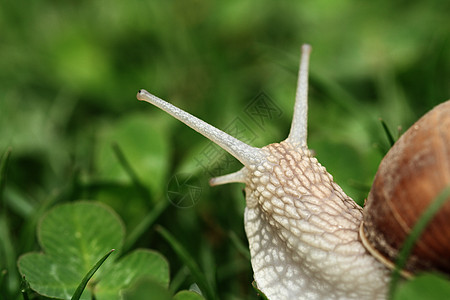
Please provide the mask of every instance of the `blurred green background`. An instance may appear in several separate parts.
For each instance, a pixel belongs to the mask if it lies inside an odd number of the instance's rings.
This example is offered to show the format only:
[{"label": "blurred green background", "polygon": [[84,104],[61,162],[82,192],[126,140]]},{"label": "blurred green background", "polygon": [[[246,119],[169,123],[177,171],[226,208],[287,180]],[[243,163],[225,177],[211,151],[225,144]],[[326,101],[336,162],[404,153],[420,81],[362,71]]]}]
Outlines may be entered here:
[{"label": "blurred green background", "polygon": [[[4,252],[0,268],[25,251],[39,249],[35,239],[35,221],[49,207],[59,202],[87,199],[102,201],[112,206],[123,217],[129,232],[159,203],[169,203],[170,192],[189,193],[172,184],[175,177],[186,176],[196,188],[193,205],[168,205],[156,222],[168,228],[197,259],[223,299],[257,298],[250,285],[252,275],[249,262],[233,238],[246,243],[243,222],[244,199],[241,185],[236,184],[211,188],[206,184],[211,175],[218,175],[241,168],[237,162],[210,160],[202,167],[198,163],[210,145],[206,139],[154,107],[136,100],[135,95],[140,88],[144,88],[222,129],[232,126],[237,118],[251,133],[246,138],[256,147],[279,141],[287,136],[292,114],[301,44],[308,43],[312,45],[308,144],[320,161],[349,195],[362,204],[368,192],[379,162],[389,147],[379,119],[383,118],[397,137],[397,127],[405,129],[432,107],[450,98],[449,1],[312,1],[211,1],[205,0],[165,1],[22,1],[4,0],[0,9],[0,153],[13,149],[1,209],[6,212],[12,233],[10,250]],[[189,287],[193,282],[172,249],[149,227],[135,245],[156,249],[167,257],[180,287]],[[246,109],[261,94],[277,107],[278,114],[264,119],[263,127],[249,116]],[[142,197],[114,153],[112,144],[116,144],[149,192],[148,201]],[[12,289],[18,286],[12,279]]]}]

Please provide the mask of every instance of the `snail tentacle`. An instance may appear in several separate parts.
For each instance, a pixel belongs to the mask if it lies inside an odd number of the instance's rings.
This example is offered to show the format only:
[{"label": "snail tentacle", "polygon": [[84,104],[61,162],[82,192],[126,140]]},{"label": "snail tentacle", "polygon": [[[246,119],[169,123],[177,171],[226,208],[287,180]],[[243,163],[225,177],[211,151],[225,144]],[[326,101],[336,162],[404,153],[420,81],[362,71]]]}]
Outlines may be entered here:
[{"label": "snail tentacle", "polygon": [[295,104],[294,109],[294,113],[289,135],[286,141],[294,145],[298,144],[302,148],[307,149],[307,122],[308,100],[308,79],[309,59],[311,51],[311,46],[305,43],[302,47],[302,51],[299,70]]},{"label": "snail tentacle", "polygon": [[248,166],[256,163],[262,161],[263,157],[262,153],[260,149],[249,145],[220,130],[200,119],[169,103],[163,100],[143,89],[141,89],[137,94],[137,99],[143,101],[147,102],[156,106],[163,110],[193,129],[206,137],[210,140],[218,145],[236,158],[243,164]]},{"label": "snail tentacle", "polygon": [[246,167],[243,168],[239,170],[239,171],[221,176],[215,177],[210,179],[209,183],[211,186],[215,186],[220,185],[231,183],[246,183],[246,180],[248,176],[248,173]]}]

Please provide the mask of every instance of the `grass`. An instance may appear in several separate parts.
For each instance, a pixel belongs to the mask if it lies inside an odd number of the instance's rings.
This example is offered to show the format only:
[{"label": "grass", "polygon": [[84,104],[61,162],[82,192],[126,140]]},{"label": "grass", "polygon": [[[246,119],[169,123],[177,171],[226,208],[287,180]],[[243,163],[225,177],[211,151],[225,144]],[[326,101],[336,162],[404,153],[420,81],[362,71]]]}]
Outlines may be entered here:
[{"label": "grass", "polygon": [[[251,285],[252,271],[245,250],[246,239],[243,229],[244,198],[240,184],[210,188],[207,184],[210,177],[239,169],[239,164],[213,149],[205,139],[158,110],[134,99],[138,89],[144,88],[220,128],[247,128],[246,139],[257,147],[284,139],[288,132],[292,112],[300,45],[306,42],[312,45],[310,106],[308,142],[320,161],[349,195],[362,204],[368,192],[379,162],[390,145],[380,121],[381,117],[396,139],[395,128],[400,126],[402,132],[428,110],[449,98],[450,66],[448,19],[449,1],[402,2],[382,1],[362,4],[354,0],[334,3],[323,1],[284,2],[260,1],[231,1],[220,3],[205,0],[195,1],[92,1],[75,3],[42,1],[24,5],[16,1],[6,0],[0,12],[0,155],[9,155],[6,177],[2,176],[2,190],[0,205],[0,270],[8,270],[0,276],[0,293],[6,299],[20,299],[20,279],[15,268],[17,258],[25,252],[39,250],[35,237],[37,220],[56,204],[84,199],[100,201],[112,207],[124,221],[131,238],[126,244],[129,249],[144,247],[158,250],[166,256],[179,288],[189,288],[196,280],[186,272],[185,265],[162,236],[155,232],[152,224],[159,224],[181,243],[209,282],[213,282],[219,299],[258,299]],[[190,174],[195,191],[195,205],[178,207],[168,201],[168,189],[179,174]],[[279,114],[253,119],[245,110],[259,94],[268,97]]]}]

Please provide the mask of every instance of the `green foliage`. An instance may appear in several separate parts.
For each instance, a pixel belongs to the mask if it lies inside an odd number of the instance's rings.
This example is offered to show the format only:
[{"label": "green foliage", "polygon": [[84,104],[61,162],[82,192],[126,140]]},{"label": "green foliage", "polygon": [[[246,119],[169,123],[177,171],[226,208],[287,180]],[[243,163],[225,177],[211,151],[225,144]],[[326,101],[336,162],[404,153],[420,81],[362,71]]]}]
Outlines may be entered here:
[{"label": "green foliage", "polygon": [[160,227],[156,230],[170,243],[171,246],[180,258],[186,265],[189,269],[192,275],[202,291],[203,291],[207,299],[216,299],[217,297],[213,289],[212,285],[207,279],[204,274],[194,260],[186,250],[166,229]]},{"label": "green foliage", "polygon": [[[101,204],[78,201],[73,204],[65,204],[52,209],[42,220],[38,229],[39,242],[44,253],[28,253],[20,257],[18,262],[19,270],[32,289],[42,295],[58,298],[68,299],[73,295],[83,278],[88,272],[92,274],[91,268],[102,258],[107,259],[105,253],[110,249],[120,249],[123,243],[124,235],[124,229],[121,221],[111,209]],[[92,279],[93,283],[85,290],[80,299],[91,299],[94,293],[96,299],[119,299],[119,293],[131,285],[133,281],[145,276],[151,278],[163,287],[167,287],[169,280],[168,264],[160,254],[147,250],[136,250],[114,263],[114,256],[106,263]]]},{"label": "green foliage", "polygon": [[410,281],[406,281],[398,287],[397,291],[392,299],[396,300],[419,299],[436,300],[445,299],[450,293],[450,285],[448,279],[436,274],[424,274],[416,277]]},{"label": "green foliage", "polygon": [[172,297],[170,292],[166,289],[159,285],[153,281],[148,279],[144,279],[139,281],[131,288],[124,292],[123,297],[124,300],[145,300],[149,299],[168,300],[201,300],[205,299],[198,293],[192,291],[188,291],[184,290],[179,292]]},{"label": "green foliage", "polygon": [[150,297],[154,299],[167,300],[171,300],[172,298],[170,292],[165,288],[151,280],[147,279],[144,279],[139,281],[133,286],[129,289],[123,293],[123,300],[146,300]]},{"label": "green foliage", "polygon": [[[79,284],[72,297],[71,300],[79,300],[81,297],[89,281],[95,273],[99,268],[111,254],[111,253],[115,251],[115,249],[112,249],[99,260],[89,271],[82,280],[80,284]],[[25,281],[25,277],[24,275],[24,279]]]},{"label": "green foliage", "polygon": [[[121,248],[124,236],[124,229],[120,218],[107,206],[97,203],[77,201],[77,202],[58,206],[45,215],[40,223],[38,230],[39,241],[43,249],[43,253],[28,253],[20,257],[18,263],[19,270],[29,288],[41,295],[53,298],[64,299],[97,299],[101,300],[122,299],[172,299],[172,295],[168,289],[169,281],[169,267],[165,258],[154,250],[138,249],[118,260],[113,256],[107,263],[103,264],[112,253],[114,249],[102,256],[102,251],[112,247]],[[200,295],[192,292],[182,291],[175,295],[173,299],[203,299]]]},{"label": "green foliage", "polygon": [[[167,175],[168,167],[168,159],[170,152],[167,140],[164,136],[164,129],[159,121],[142,114],[132,114],[122,118],[116,122],[111,122],[99,131],[99,142],[97,154],[94,160],[98,171],[98,177],[105,181],[120,183],[127,183],[131,181],[125,169],[121,165],[117,164],[117,157],[111,149],[112,143],[116,143],[120,148],[123,154],[132,165],[140,167],[136,169],[136,177],[142,179],[142,184],[150,189],[151,192],[158,194],[163,191],[164,181]],[[147,174],[152,174],[152,176],[147,176]]]},{"label": "green foliage", "polygon": [[106,300],[109,299],[113,299],[126,287],[133,283],[134,280],[144,277],[148,278],[160,285],[167,288],[169,281],[169,275],[168,264],[165,258],[158,253],[148,250],[136,250],[123,258],[110,269],[105,271],[107,273],[101,280],[95,290],[96,294],[96,299]]},{"label": "green foliage", "polygon": [[203,298],[198,293],[190,291],[180,291],[174,296],[173,300],[202,300]]},{"label": "green foliage", "polygon": [[[188,289],[198,283],[183,261],[162,236],[155,233],[152,226],[160,223],[183,247],[221,299],[256,299],[243,226],[244,198],[240,184],[211,188],[206,185],[211,176],[237,170],[241,166],[225,159],[221,169],[205,157],[206,140],[156,109],[136,100],[135,95],[140,88],[145,88],[220,128],[227,128],[237,117],[253,134],[252,145],[259,146],[284,139],[289,129],[293,106],[300,45],[306,42],[312,45],[308,144],[340,186],[361,205],[364,201],[382,156],[390,146],[377,118],[382,118],[389,128],[407,128],[433,106],[449,98],[450,60],[448,21],[449,1],[441,0],[402,2],[388,1],[272,1],[268,0],[232,1],[136,1],[33,1],[24,6],[21,1],[4,0],[0,12],[0,153],[7,166],[0,174],[0,295],[7,300],[22,299],[16,261],[24,253],[40,250],[34,233],[39,220],[58,204],[87,198],[106,204],[120,216],[129,232],[124,245],[124,253],[139,248],[157,249],[169,260],[173,277],[168,289],[153,282],[154,289],[170,297],[179,289]],[[192,175],[200,192],[195,206],[182,208],[171,205],[167,198],[169,183],[179,173]],[[281,113],[265,119],[263,125],[246,113],[246,109],[263,90]],[[111,247],[98,252],[78,274],[74,289],[85,274]],[[102,276],[120,253],[114,252],[92,279]],[[139,297],[147,285],[137,282],[129,289],[129,297]],[[438,280],[430,279],[419,286],[435,291]],[[416,293],[409,299],[424,299]]]}]

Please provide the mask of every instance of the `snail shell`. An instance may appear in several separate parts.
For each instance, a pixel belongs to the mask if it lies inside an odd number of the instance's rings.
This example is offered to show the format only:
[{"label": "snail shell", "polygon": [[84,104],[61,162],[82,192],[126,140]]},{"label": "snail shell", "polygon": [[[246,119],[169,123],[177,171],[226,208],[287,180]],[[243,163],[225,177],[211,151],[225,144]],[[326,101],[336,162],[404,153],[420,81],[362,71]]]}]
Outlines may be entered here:
[{"label": "snail shell", "polygon": [[[443,189],[450,186],[450,100],[437,106],[420,119],[404,133],[387,154],[382,161],[377,172],[364,209],[364,221],[361,234],[366,243],[366,248],[376,256],[381,255],[381,261],[393,262],[409,233],[422,214]],[[416,243],[404,269],[413,273],[418,271],[433,269],[450,274],[450,203],[449,198],[432,219]]]}]

